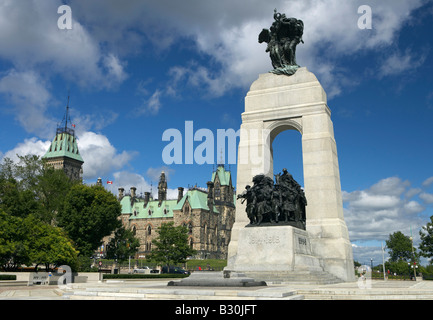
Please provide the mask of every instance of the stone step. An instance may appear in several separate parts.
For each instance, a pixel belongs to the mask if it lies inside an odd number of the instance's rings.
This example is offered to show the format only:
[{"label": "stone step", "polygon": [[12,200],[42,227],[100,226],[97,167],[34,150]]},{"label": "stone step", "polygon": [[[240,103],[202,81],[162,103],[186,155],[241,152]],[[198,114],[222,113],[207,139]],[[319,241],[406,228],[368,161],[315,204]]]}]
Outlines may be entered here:
[{"label": "stone step", "polygon": [[322,272],[314,271],[316,272],[296,271],[291,272],[287,272],[262,273],[247,273],[247,275],[253,278],[257,281],[264,281],[268,283],[268,284],[287,283],[293,282],[299,284],[333,284],[342,282],[342,280],[326,272]]},{"label": "stone step", "polygon": [[238,290],[234,289],[230,290],[194,289],[135,289],[103,288],[99,287],[93,288],[89,287],[84,289],[73,289],[65,290],[62,295],[64,299],[73,300],[95,300],[114,299],[114,300],[161,299],[192,300],[190,299],[217,300],[261,300],[272,299],[295,300],[300,300],[305,299],[303,295],[298,294],[296,290],[281,288],[268,288],[256,290]]},{"label": "stone step", "polygon": [[363,290],[325,289],[317,289],[313,290],[309,289],[299,289],[296,293],[304,296],[305,300],[433,300],[433,292],[429,291],[407,290]]}]

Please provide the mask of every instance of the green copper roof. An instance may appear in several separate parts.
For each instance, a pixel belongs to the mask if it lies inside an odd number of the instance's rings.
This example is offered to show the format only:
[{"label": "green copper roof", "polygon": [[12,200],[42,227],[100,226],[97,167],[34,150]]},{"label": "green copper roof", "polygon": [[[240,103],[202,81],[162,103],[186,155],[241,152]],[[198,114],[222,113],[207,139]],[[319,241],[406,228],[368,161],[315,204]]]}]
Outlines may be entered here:
[{"label": "green copper roof", "polygon": [[[207,192],[197,189],[192,189],[187,191],[181,200],[177,204],[177,199],[169,200],[163,200],[160,206],[158,200],[150,200],[144,207],[144,199],[140,198],[136,199],[134,203],[131,204],[131,196],[124,196],[120,202],[122,209],[122,214],[131,214],[130,219],[157,218],[173,218],[174,215],[173,210],[181,210],[186,200],[188,200],[189,204],[192,209],[200,209],[209,210],[207,203]],[[220,213],[215,205],[213,208],[213,212]]]},{"label": "green copper roof", "polygon": [[84,162],[79,152],[76,137],[66,132],[58,132],[52,142],[46,154],[42,157],[43,159],[59,157],[66,157],[74,159],[81,162]]},{"label": "green copper roof", "polygon": [[[187,192],[181,200],[175,205],[174,210],[181,210],[186,200],[188,200],[191,209],[200,209],[209,210],[209,208],[207,204],[208,198],[208,193],[198,189],[191,189],[187,191]],[[216,206],[214,206],[213,209],[214,212],[218,213],[218,210]]]},{"label": "green copper roof", "polygon": [[212,182],[215,182],[216,175],[218,175],[218,178],[220,182],[220,185],[230,185],[231,177],[231,173],[230,171],[226,171],[223,165],[218,165],[217,169],[212,175]]},{"label": "green copper roof", "polygon": [[[173,218],[173,209],[176,204],[177,200],[163,200],[160,206],[158,200],[150,200],[145,207],[142,199],[140,199],[131,206],[130,196],[126,196],[121,200],[122,209],[122,213],[128,209],[128,204],[131,211],[127,213],[132,213],[130,219],[156,218]],[[123,205],[126,204],[126,206]]]}]

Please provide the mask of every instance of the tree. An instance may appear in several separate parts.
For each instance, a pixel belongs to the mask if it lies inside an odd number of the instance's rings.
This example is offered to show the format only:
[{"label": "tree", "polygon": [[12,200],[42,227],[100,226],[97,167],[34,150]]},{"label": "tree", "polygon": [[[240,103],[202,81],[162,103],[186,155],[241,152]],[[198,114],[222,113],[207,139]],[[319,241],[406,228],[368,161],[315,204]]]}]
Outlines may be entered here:
[{"label": "tree", "polygon": [[131,256],[135,255],[140,245],[139,240],[133,235],[132,231],[126,229],[122,226],[123,227],[118,228],[114,234],[114,236],[107,245],[107,259],[118,259],[121,263],[121,261],[125,261]]},{"label": "tree", "polygon": [[24,218],[31,213],[45,222],[54,225],[55,221],[56,215],[70,189],[75,182],[69,179],[63,170],[56,170],[51,167],[44,165],[44,162],[36,156],[27,155],[27,156],[19,156],[20,161],[17,165],[10,158],[5,158],[0,165],[0,208],[11,215]]},{"label": "tree", "polygon": [[63,170],[56,170],[53,168],[44,166],[38,179],[37,184],[34,188],[34,192],[37,196],[40,206],[39,210],[37,212],[37,216],[44,222],[55,225],[57,224],[57,214],[61,209],[67,196],[73,185],[79,184],[77,181],[73,181],[67,176]]},{"label": "tree", "polygon": [[419,246],[419,249],[421,253],[421,255],[427,258],[430,258],[430,263],[432,263],[433,261],[433,216],[430,217],[430,222],[427,223],[426,226],[423,226],[419,233],[420,234],[421,242]]},{"label": "tree", "polygon": [[157,230],[159,236],[152,241],[154,248],[151,253],[146,259],[162,263],[168,266],[186,262],[186,258],[196,253],[196,251],[191,248],[188,243],[188,228],[184,226],[179,226],[175,227],[173,222],[163,223]]},{"label": "tree", "polygon": [[413,257],[412,250],[412,242],[409,237],[404,235],[402,232],[399,231],[389,235],[389,240],[386,241],[386,245],[388,249],[388,252],[390,256],[390,262],[394,262],[402,260],[404,261],[408,261],[412,260],[417,257],[414,251],[415,257]]},{"label": "tree", "polygon": [[61,228],[55,227],[41,221],[32,215],[30,215],[23,220],[24,228],[27,232],[27,236],[26,240],[29,251],[29,257],[31,262],[36,265],[35,270],[41,264],[45,265],[45,269],[49,270],[61,265],[67,265],[73,268],[75,267],[78,253],[75,249],[72,242]]},{"label": "tree", "polygon": [[118,219],[121,213],[121,207],[115,196],[100,186],[74,185],[66,196],[62,209],[58,212],[57,217],[58,226],[62,227],[74,242],[80,255],[89,256],[101,245],[103,237],[110,235],[115,230],[121,226],[121,222]]},{"label": "tree", "polygon": [[0,177],[0,208],[12,216],[24,218],[29,214],[36,213],[41,210],[41,204],[35,199],[35,195],[32,191],[28,190],[24,190],[20,188],[19,182],[15,178],[11,177],[6,179]]},{"label": "tree", "polygon": [[29,215],[25,218],[16,217],[8,214],[0,210],[0,267],[4,270],[13,270],[22,265],[27,265],[36,264],[36,269],[39,264],[44,264],[47,270],[56,266],[64,264],[74,267],[77,257],[77,253],[71,241],[60,228],[54,227],[43,222],[38,219],[33,215]]},{"label": "tree", "polygon": [[23,227],[23,218],[13,216],[0,209],[0,269],[8,271],[14,270],[22,264],[29,265],[31,262],[29,254],[28,241],[26,241],[26,235],[29,233]]}]

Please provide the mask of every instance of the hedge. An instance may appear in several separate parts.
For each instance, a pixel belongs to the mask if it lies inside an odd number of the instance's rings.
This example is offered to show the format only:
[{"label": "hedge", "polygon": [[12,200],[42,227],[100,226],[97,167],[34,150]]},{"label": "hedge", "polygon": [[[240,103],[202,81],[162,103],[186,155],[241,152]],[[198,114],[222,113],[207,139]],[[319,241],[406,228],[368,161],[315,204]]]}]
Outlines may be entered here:
[{"label": "hedge", "polygon": [[16,280],[16,275],[0,275],[0,280]]},{"label": "hedge", "polygon": [[190,275],[182,274],[104,274],[103,277],[104,280],[109,279],[149,279],[168,278],[184,278],[189,276]]}]

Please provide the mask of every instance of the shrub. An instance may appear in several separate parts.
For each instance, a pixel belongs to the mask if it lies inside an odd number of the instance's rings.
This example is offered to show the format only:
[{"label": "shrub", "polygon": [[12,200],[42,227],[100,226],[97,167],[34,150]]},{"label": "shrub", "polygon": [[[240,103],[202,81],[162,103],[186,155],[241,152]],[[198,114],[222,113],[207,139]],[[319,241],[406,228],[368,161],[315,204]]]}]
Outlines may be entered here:
[{"label": "shrub", "polygon": [[104,274],[103,276],[104,280],[111,279],[151,279],[176,278],[182,278],[187,277],[190,275],[180,274]]}]

